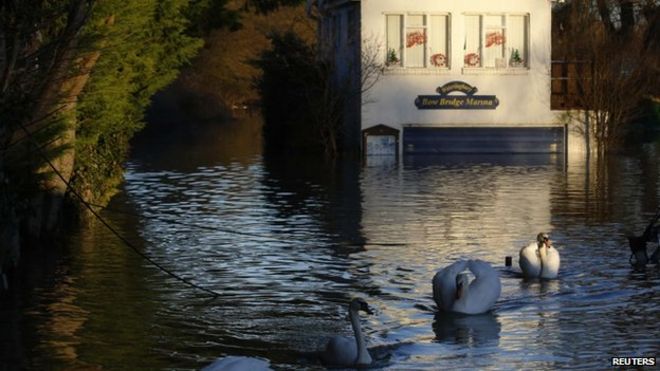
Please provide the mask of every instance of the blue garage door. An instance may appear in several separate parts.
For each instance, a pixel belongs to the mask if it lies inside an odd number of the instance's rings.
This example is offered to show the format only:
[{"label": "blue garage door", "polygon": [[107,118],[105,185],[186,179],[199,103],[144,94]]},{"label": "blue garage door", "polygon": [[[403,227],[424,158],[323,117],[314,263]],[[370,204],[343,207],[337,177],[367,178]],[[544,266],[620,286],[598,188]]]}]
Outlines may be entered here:
[{"label": "blue garage door", "polygon": [[460,153],[564,153],[565,136],[563,127],[519,127],[477,128],[473,127],[465,128],[428,128],[410,127],[403,130],[403,152],[407,154]]}]

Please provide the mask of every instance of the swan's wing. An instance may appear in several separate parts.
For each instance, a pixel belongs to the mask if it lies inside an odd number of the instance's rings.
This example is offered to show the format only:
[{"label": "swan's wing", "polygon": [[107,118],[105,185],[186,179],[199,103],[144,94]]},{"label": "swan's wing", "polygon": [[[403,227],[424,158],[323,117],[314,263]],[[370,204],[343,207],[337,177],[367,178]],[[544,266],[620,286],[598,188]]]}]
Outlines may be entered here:
[{"label": "swan's wing", "polygon": [[538,277],[541,272],[541,266],[539,258],[537,251],[537,247],[536,243],[532,243],[525,247],[520,250],[519,259],[519,265],[522,271],[524,276],[529,277]]},{"label": "swan's wing", "polygon": [[467,267],[467,261],[463,260],[460,260],[438,271],[434,276],[432,281],[433,291],[433,297],[438,307],[444,310],[451,310],[454,302],[456,287],[456,276]]},{"label": "swan's wing", "polygon": [[491,309],[501,294],[501,284],[499,275],[495,269],[487,262],[480,260],[469,260],[468,267],[475,276],[475,279],[470,283],[468,295],[466,295],[466,302],[461,304],[463,313],[475,314],[484,313]]},{"label": "swan's wing", "polygon": [[325,349],[321,353],[320,357],[322,362],[327,365],[336,366],[354,366],[358,357],[357,344],[355,339],[341,336],[335,336],[330,339],[326,345]]},{"label": "swan's wing", "polygon": [[474,275],[476,279],[488,280],[499,280],[499,274],[489,263],[478,259],[468,261],[468,268]]},{"label": "swan's wing", "polygon": [[229,357],[219,358],[211,364],[203,368],[202,371],[243,371],[247,370],[262,371],[272,370],[269,366],[269,362],[265,360],[257,358],[234,356],[227,356]]},{"label": "swan's wing", "polygon": [[465,270],[467,267],[468,261],[464,260],[459,260],[444,268],[437,272],[453,277],[452,278],[454,280],[457,274]]},{"label": "swan's wing", "polygon": [[560,259],[559,252],[553,247],[549,247],[547,250],[547,256],[543,266],[543,278],[556,278],[560,267]]}]

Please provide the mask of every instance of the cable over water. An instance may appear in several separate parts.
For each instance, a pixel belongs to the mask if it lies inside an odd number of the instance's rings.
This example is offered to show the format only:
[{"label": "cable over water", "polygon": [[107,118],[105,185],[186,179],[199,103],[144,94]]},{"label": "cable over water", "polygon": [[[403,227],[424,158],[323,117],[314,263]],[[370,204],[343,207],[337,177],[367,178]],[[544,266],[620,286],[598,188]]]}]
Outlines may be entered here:
[{"label": "cable over water", "polygon": [[141,251],[114,228],[82,197],[47,157],[44,152],[39,146],[25,126],[19,122],[19,125],[24,132],[30,142],[38,149],[38,153],[53,171],[60,180],[66,184],[68,191],[76,197],[91,214],[128,247],[146,261],[171,277],[189,286],[207,293],[215,298],[221,295],[214,291],[198,285],[178,275],[161,265],[148,255]]}]

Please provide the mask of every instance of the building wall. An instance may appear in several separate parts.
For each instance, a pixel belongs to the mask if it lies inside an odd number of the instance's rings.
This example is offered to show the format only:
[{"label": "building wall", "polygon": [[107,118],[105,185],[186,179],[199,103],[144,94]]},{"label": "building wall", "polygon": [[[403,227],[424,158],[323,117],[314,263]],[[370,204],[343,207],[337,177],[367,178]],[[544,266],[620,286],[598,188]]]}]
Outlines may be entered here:
[{"label": "building wall", "polygon": [[[401,130],[404,126],[550,126],[561,125],[550,108],[551,28],[551,4],[549,0],[466,0],[462,1],[444,0],[361,0],[361,29],[364,51],[369,43],[377,43],[380,55],[379,60],[384,62],[386,58],[386,13],[427,12],[449,13],[450,42],[449,47],[449,68],[442,70],[416,69],[395,69],[387,68],[375,86],[362,97],[362,130],[381,123]],[[464,13],[501,13],[529,14],[529,43],[528,68],[511,70],[464,69]],[[434,95],[437,87],[454,80],[463,81],[478,88],[477,95],[496,95],[500,105],[494,110],[475,110],[419,109],[413,104],[418,95]]]}]

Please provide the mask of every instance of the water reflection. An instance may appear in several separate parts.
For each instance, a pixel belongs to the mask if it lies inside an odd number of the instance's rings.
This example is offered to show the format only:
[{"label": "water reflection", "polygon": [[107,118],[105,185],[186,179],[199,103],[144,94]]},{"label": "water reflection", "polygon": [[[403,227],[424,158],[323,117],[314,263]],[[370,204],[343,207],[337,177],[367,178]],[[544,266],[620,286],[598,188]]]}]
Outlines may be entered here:
[{"label": "water reflection", "polygon": [[[601,170],[550,156],[442,157],[407,157],[398,162],[364,165],[350,161],[333,164],[310,158],[263,157],[249,126],[237,123],[231,127],[194,128],[190,137],[180,133],[159,142],[136,143],[136,153],[129,163],[124,191],[110,205],[128,212],[120,215],[108,209],[104,214],[143,251],[176,273],[223,295],[212,302],[200,292],[190,290],[148,265],[98,226],[82,232],[70,242],[72,254],[58,274],[48,276],[57,283],[26,291],[22,329],[26,355],[9,364],[50,365],[61,368],[124,366],[131,369],[198,368],[225,354],[268,358],[279,369],[318,369],[318,363],[301,361],[301,354],[318,350],[331,334],[352,335],[345,308],[351,297],[361,296],[377,309],[376,314],[362,319],[363,331],[380,369],[515,369],[608,368],[611,355],[654,354],[660,345],[655,334],[659,332],[657,295],[660,273],[655,267],[636,273],[627,262],[629,252],[623,231],[642,229],[654,212],[659,193],[658,176],[657,150],[642,155],[615,157]],[[437,315],[432,311],[431,280],[436,270],[460,258],[481,258],[501,270],[502,294],[492,313],[474,317]],[[563,259],[558,280],[523,280],[515,273],[518,251],[541,231],[548,231]],[[504,256],[514,256],[513,269],[503,268]],[[233,150],[221,150],[235,140],[245,142]]]},{"label": "water reflection", "polygon": [[433,329],[436,341],[460,344],[469,347],[496,347],[499,343],[501,329],[501,325],[496,316],[492,313],[488,313],[477,315],[463,315],[454,313],[442,312],[438,312],[434,318]]},{"label": "water reflection", "polygon": [[147,168],[173,171],[178,172],[193,172],[201,167],[232,164],[244,166],[249,166],[260,159],[262,147],[262,118],[258,115],[247,115],[224,122],[189,122],[183,126],[178,122],[160,121],[151,123],[132,140],[131,158],[136,159]]},{"label": "water reflection", "polygon": [[360,226],[362,218],[361,210],[360,165],[357,161],[332,162],[322,158],[308,158],[304,161],[297,157],[283,156],[270,156],[263,159],[264,168],[263,183],[270,191],[265,196],[275,206],[281,218],[291,219],[301,215],[308,214],[321,222],[328,236],[339,242],[338,253],[359,252],[365,243]]},{"label": "water reflection", "polygon": [[560,281],[558,280],[564,277],[560,277],[559,279],[555,279],[551,280],[534,278],[522,278],[520,281],[520,292],[524,294],[539,296],[541,297],[558,293],[560,288]]},{"label": "water reflection", "polygon": [[431,155],[403,156],[405,166],[410,167],[418,167],[439,166],[449,168],[454,168],[459,167],[466,168],[476,166],[510,166],[541,167],[552,166],[561,169],[565,167],[565,160],[563,154],[520,154],[515,156],[504,154],[444,154],[440,155]]},{"label": "water reflection", "polygon": [[417,158],[408,159],[403,169],[387,170],[368,168],[363,170],[362,186],[365,190],[363,202],[363,224],[366,238],[371,241],[394,241],[411,244],[420,241],[425,242],[418,247],[424,250],[410,256],[422,259],[443,252],[446,259],[456,259],[462,256],[466,248],[473,250],[470,257],[500,264],[505,255],[512,255],[540,230],[551,230],[551,197],[553,184],[563,176],[561,169],[555,161],[545,162],[554,158],[546,156],[533,156],[534,163],[546,165],[523,166],[518,164],[527,162],[512,156],[468,156],[464,161],[448,156],[425,156],[419,162]]}]

